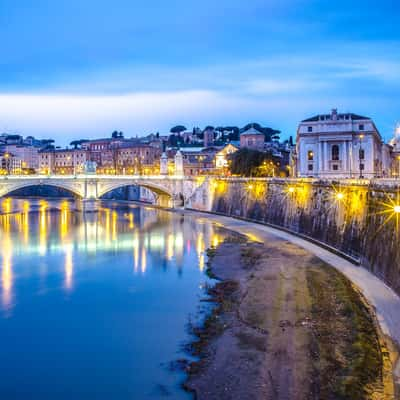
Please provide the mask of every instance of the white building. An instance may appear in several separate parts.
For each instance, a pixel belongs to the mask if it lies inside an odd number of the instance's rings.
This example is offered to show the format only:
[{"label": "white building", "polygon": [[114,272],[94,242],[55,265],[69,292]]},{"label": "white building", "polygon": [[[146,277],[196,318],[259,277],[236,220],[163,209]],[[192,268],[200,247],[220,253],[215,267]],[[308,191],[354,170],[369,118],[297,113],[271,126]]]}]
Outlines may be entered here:
[{"label": "white building", "polygon": [[381,136],[374,123],[370,118],[350,113],[339,114],[335,108],[330,114],[319,115],[306,119],[300,123],[297,132],[297,161],[296,169],[298,177],[341,178],[372,178],[390,176],[389,166],[391,161],[386,159],[389,155],[389,151],[385,151]]},{"label": "white building", "polygon": [[29,169],[33,170],[38,171],[39,167],[39,148],[31,146],[19,145],[9,145],[5,146],[5,151],[13,155],[18,158],[22,161],[22,169]]},{"label": "white building", "polygon": [[226,168],[228,168],[228,161],[229,155],[237,151],[238,149],[237,147],[229,143],[228,144],[221,149],[221,150],[216,153],[215,158],[215,167],[220,170]]},{"label": "white building", "polygon": [[43,150],[39,152],[39,172],[43,174],[48,174],[52,173],[61,174],[78,174],[84,172],[86,163],[88,160],[88,151],[81,149],[60,149],[55,150]]},{"label": "white building", "polygon": [[0,175],[9,174],[21,174],[22,168],[22,160],[19,158],[9,153],[1,153],[0,156]]},{"label": "white building", "polygon": [[398,125],[397,125],[393,139],[389,142],[389,144],[391,152],[391,160],[392,176],[395,177],[399,177],[400,175],[400,124]]}]

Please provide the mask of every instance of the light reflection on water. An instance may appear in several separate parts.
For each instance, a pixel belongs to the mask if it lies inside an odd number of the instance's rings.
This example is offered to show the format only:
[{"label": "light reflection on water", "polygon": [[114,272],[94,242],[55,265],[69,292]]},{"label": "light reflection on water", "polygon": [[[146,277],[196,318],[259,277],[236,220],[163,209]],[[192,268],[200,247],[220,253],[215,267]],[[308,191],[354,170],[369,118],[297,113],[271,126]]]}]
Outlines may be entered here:
[{"label": "light reflection on water", "polygon": [[184,356],[180,351],[181,344],[188,339],[185,327],[189,316],[197,313],[202,284],[206,281],[203,271],[205,264],[205,249],[222,241],[225,233],[206,222],[163,211],[125,205],[107,204],[97,213],[85,215],[73,212],[69,201],[9,199],[0,199],[0,250],[1,272],[0,327],[0,362],[1,367],[0,394],[2,398],[15,398],[46,399],[94,398],[99,399],[156,399],[169,392],[174,399],[190,398],[178,385],[183,375],[170,372],[165,364]]}]

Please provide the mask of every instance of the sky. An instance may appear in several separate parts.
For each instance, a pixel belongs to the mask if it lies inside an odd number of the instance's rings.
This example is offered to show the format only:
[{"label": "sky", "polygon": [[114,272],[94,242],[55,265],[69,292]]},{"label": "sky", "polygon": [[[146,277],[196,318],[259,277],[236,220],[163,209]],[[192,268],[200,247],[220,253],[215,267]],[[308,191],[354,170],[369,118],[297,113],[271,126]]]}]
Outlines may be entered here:
[{"label": "sky", "polygon": [[0,131],[40,137],[54,137],[58,144],[65,145],[74,139],[109,136],[113,130],[123,131],[126,137],[143,136],[152,132],[167,133],[172,126],[183,123],[187,128],[231,125],[243,126],[249,122],[256,122],[282,131],[282,139],[295,134],[299,121],[319,113],[328,113],[334,107],[340,112],[351,112],[372,117],[384,139],[389,140],[396,124],[400,119],[400,1],[345,0],[204,0],[200,1],[182,0],[63,0],[0,0]]}]

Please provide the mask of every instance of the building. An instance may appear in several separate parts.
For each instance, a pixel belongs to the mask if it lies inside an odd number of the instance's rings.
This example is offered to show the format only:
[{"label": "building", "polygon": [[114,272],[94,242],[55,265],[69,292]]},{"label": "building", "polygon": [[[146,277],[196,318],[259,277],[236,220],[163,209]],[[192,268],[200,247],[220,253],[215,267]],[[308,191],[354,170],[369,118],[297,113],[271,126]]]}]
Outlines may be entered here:
[{"label": "building", "polygon": [[44,174],[70,174],[68,175],[83,173],[85,168],[85,164],[88,159],[88,154],[87,150],[81,149],[48,149],[39,151],[39,173]]},{"label": "building", "polygon": [[184,176],[201,175],[207,175],[216,173],[215,166],[215,156],[219,149],[214,147],[207,148],[186,148],[182,149],[183,161]]},{"label": "building", "polygon": [[3,175],[9,175],[9,174],[13,175],[20,174],[22,170],[22,163],[21,159],[17,157],[10,153],[5,152],[1,152],[0,155],[0,174]]},{"label": "building", "polygon": [[117,136],[113,135],[112,137],[99,139],[89,140],[81,143],[81,148],[87,151],[89,155],[90,161],[96,162],[97,166],[100,168],[116,168],[116,151],[126,140],[121,136]]},{"label": "building", "polygon": [[158,173],[159,169],[159,160],[162,153],[163,143],[163,139],[158,135],[152,134],[141,140],[137,138],[125,139],[121,133],[115,132],[110,138],[106,138],[84,141],[81,145],[82,149],[87,151],[89,160],[96,163],[97,167],[97,172],[108,174],[143,174]]},{"label": "building", "polygon": [[240,134],[240,147],[243,148],[247,148],[255,150],[263,151],[264,149],[265,140],[265,136],[264,134],[253,127],[250,127],[249,129],[244,132]]},{"label": "building", "polygon": [[39,168],[39,149],[40,148],[28,145],[13,144],[4,146],[4,151],[13,155],[21,160],[22,168],[25,171],[36,172]]},{"label": "building", "polygon": [[392,174],[390,174],[394,177],[400,177],[400,124],[396,127],[395,131],[394,136],[390,141],[388,146],[390,150],[391,162],[391,168]]},{"label": "building", "polygon": [[145,174],[159,174],[159,162],[162,151],[159,147],[155,147],[149,144],[123,144],[117,151],[117,167],[118,173]]},{"label": "building", "polygon": [[214,128],[210,126],[207,126],[204,131],[203,134],[203,141],[204,147],[209,147],[213,145],[214,143]]},{"label": "building", "polygon": [[331,113],[319,115],[303,120],[299,125],[297,132],[296,164],[297,176],[302,177],[337,178],[371,178],[388,176],[391,172],[387,170],[388,161],[384,159],[387,155],[383,148],[383,142],[379,132],[371,118],[351,113],[339,113],[334,108]]},{"label": "building", "polygon": [[215,165],[216,169],[222,172],[227,168],[228,168],[228,159],[229,155],[237,151],[239,147],[237,147],[232,144],[227,144],[227,145],[217,152],[215,156]]}]

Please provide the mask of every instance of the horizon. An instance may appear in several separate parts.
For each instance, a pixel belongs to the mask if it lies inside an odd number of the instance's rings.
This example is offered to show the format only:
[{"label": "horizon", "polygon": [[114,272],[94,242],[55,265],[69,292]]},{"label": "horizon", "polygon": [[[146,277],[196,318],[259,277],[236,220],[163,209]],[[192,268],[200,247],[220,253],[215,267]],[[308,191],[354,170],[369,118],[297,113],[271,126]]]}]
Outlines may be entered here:
[{"label": "horizon", "polygon": [[200,4],[189,4],[181,0],[174,0],[168,4],[154,0],[142,7],[127,0],[115,0],[112,8],[104,1],[89,0],[82,4],[76,0],[56,4],[45,1],[23,0],[17,3],[5,0],[0,8],[0,28],[2,59],[0,66],[0,131],[42,138],[54,138],[57,145],[65,146],[74,139],[105,137],[115,130],[123,131],[126,137],[145,136],[151,133],[167,134],[172,126],[181,124],[190,129],[195,126],[243,126],[250,121],[282,131],[281,138],[295,137],[298,123],[305,118],[337,108],[339,112],[351,112],[372,117],[385,142],[390,139],[399,120],[400,60],[398,53],[400,38],[397,22],[400,5],[385,1],[365,7],[365,3],[357,0],[350,4],[341,0],[328,4],[322,1],[285,0],[276,5],[271,1],[254,0],[245,5],[238,0],[223,0],[216,4],[208,0]]}]

